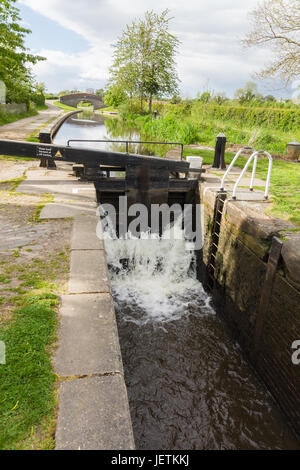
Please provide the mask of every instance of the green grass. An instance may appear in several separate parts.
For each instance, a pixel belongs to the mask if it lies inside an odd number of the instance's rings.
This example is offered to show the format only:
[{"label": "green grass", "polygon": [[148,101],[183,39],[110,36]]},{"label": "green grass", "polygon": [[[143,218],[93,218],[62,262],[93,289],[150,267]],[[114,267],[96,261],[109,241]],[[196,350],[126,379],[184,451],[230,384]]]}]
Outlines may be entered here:
[{"label": "green grass", "polygon": [[46,110],[48,109],[48,105],[46,104],[42,105],[35,105],[35,107],[38,111],[42,110]]},{"label": "green grass", "polygon": [[17,294],[10,297],[0,296],[1,304],[10,304],[13,308],[13,315],[0,329],[0,340],[6,344],[6,364],[0,366],[0,449],[54,449],[55,410],[57,402],[55,383],[56,379],[51,362],[51,348],[57,337],[57,327],[58,323],[56,309],[58,303],[57,286],[53,283],[57,276],[57,272],[68,272],[68,253],[60,253],[46,262],[38,258],[27,265],[25,273],[20,274],[20,265],[8,265],[8,271],[17,275],[23,284],[18,288],[2,289],[3,293],[8,292]]},{"label": "green grass", "polygon": [[50,357],[46,349],[54,342],[57,323],[55,312],[49,305],[49,301],[53,301],[53,295],[45,293],[41,299],[28,297],[24,305],[15,312],[12,322],[0,330],[0,339],[6,343],[7,364],[1,366],[0,397],[0,421],[1,425],[0,442],[0,449],[17,449],[26,435],[27,439],[32,428],[44,419],[52,414],[55,403],[54,384],[55,376],[52,370]]},{"label": "green grass", "polygon": [[[21,183],[23,181],[27,178],[26,177],[24,174],[22,177],[17,178],[8,180],[4,180],[0,181],[0,185],[8,185],[9,187],[9,191],[11,192],[15,192],[18,187]],[[2,160],[6,160],[5,156]],[[16,158],[18,157],[14,157],[14,159]],[[1,161],[1,157],[0,159]]]},{"label": "green grass", "polygon": [[99,110],[96,110],[96,113],[103,114],[101,113],[105,112],[103,113],[108,112],[118,113],[118,109],[110,106],[108,107],[106,107]]},{"label": "green grass", "polygon": [[[271,212],[274,216],[288,220],[300,227],[300,164],[296,164],[281,160],[275,159],[273,163],[270,192],[274,201],[274,205]],[[203,157],[203,164],[213,164],[214,152],[207,150],[202,150],[190,148],[184,148],[184,156],[191,155],[195,155]],[[266,180],[268,168],[268,161],[265,157],[258,160],[257,169],[257,176],[261,179]],[[241,168],[245,165],[247,158],[241,156],[235,164]],[[227,165],[232,161],[234,154],[226,152],[225,159]],[[250,165],[249,171],[252,169]]]},{"label": "green grass", "polygon": [[45,123],[38,128],[35,129],[26,139],[27,142],[33,142],[38,143],[40,142],[39,138],[39,134],[42,129],[48,126],[51,122],[56,120],[58,116],[54,116]]},{"label": "green grass", "polygon": [[59,102],[61,101],[55,101],[53,104],[58,107],[62,109],[66,112],[72,111],[76,109],[77,109],[77,108],[62,104],[62,103]]},{"label": "green grass", "polygon": [[30,110],[25,113],[17,114],[8,114],[8,115],[0,113],[0,126],[14,122],[24,118],[34,116],[38,114],[38,112],[35,108]]},{"label": "green grass", "polygon": [[[230,119],[230,116],[222,120],[219,115],[213,116],[209,111],[205,112],[206,107],[201,107],[201,112],[197,108],[190,110],[181,110],[178,104],[178,109],[175,107],[172,113],[166,114],[162,118],[154,120],[149,115],[145,116],[130,114],[123,115],[124,120],[131,126],[139,130],[144,139],[151,138],[156,140],[173,141],[178,141],[185,144],[200,143],[204,145],[214,146],[216,137],[221,132],[226,134],[228,143],[235,143],[252,146],[259,150],[266,150],[274,154],[283,155],[286,153],[286,144],[295,139],[300,141],[300,127],[295,126],[290,129],[288,125],[285,130],[270,125],[258,125],[254,120],[252,124],[248,121]],[[220,106],[215,109],[225,109],[225,107]],[[266,114],[270,111],[266,108]]]},{"label": "green grass", "polygon": [[[36,159],[34,158],[30,158],[14,156],[0,155],[0,162],[3,161],[36,161]],[[3,182],[2,180],[1,183]]]}]

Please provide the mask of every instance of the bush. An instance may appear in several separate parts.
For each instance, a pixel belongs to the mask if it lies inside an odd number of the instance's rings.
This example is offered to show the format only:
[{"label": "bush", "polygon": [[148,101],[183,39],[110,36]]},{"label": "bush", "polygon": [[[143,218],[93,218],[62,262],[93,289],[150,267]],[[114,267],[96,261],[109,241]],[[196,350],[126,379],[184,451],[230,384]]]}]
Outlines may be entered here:
[{"label": "bush", "polygon": [[36,93],[32,93],[30,97],[32,102],[37,106],[41,106],[45,105],[45,97],[43,93],[35,92]]},{"label": "bush", "polygon": [[116,108],[121,105],[127,101],[127,96],[125,92],[124,92],[122,88],[116,86],[112,86],[114,87],[109,88],[105,93],[104,101],[106,105],[111,107]]},{"label": "bush", "polygon": [[187,121],[180,121],[173,115],[168,115],[161,119],[153,120],[150,116],[135,118],[134,124],[140,129],[142,134],[151,137],[155,137],[155,140],[180,142],[187,145],[196,142],[200,139],[198,128],[194,125]]},{"label": "bush", "polygon": [[250,127],[255,126],[271,127],[278,130],[289,131],[298,130],[300,126],[300,110],[295,108],[287,109],[270,108],[243,106],[211,105],[213,104],[204,105],[196,101],[193,105],[191,112],[192,118],[209,120],[210,119],[226,121],[233,121],[238,125],[244,126],[246,125]]}]

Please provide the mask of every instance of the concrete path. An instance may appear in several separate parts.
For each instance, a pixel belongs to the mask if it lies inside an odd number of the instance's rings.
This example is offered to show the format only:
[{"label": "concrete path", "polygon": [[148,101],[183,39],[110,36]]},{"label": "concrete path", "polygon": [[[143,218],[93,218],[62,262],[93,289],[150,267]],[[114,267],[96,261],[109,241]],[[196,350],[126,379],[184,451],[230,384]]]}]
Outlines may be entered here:
[{"label": "concrete path", "polygon": [[29,194],[36,193],[52,193],[55,203],[46,204],[40,215],[41,220],[73,218],[73,229],[70,243],[71,255],[68,291],[61,299],[59,339],[58,346],[54,358],[55,373],[59,376],[59,403],[56,434],[56,449],[73,450],[131,450],[135,448],[117,327],[103,240],[97,237],[102,233],[96,212],[97,206],[94,184],[81,182],[72,175],[72,163],[58,162],[56,170],[34,168],[27,172],[27,179],[20,184],[18,191]]},{"label": "concrete path", "polygon": [[38,115],[25,118],[6,125],[0,126],[0,139],[5,139],[22,141],[26,139],[32,132],[40,128],[44,124],[53,119],[64,113],[63,112],[62,109],[55,106],[49,101],[47,101],[48,109],[40,111]]}]

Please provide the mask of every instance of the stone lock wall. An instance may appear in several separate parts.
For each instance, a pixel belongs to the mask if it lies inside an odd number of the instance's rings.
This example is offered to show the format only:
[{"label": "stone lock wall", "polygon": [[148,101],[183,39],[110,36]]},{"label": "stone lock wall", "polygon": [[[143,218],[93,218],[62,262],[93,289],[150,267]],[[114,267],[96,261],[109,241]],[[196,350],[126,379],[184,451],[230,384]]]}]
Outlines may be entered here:
[{"label": "stone lock wall", "polygon": [[[291,230],[291,224],[264,215],[260,203],[226,200],[221,225],[218,251],[216,257],[216,282],[213,295],[220,312],[252,364],[288,418],[296,433],[300,435],[300,366],[292,363],[292,343],[296,340],[300,340],[300,232]],[[204,228],[205,234],[202,260],[204,273],[209,260],[216,191],[203,182],[199,188],[201,202],[204,206]],[[283,241],[281,254],[272,285],[267,291],[270,295],[269,300],[262,291],[266,278],[270,248],[275,235]],[[259,336],[257,327],[259,320],[261,327]]]}]

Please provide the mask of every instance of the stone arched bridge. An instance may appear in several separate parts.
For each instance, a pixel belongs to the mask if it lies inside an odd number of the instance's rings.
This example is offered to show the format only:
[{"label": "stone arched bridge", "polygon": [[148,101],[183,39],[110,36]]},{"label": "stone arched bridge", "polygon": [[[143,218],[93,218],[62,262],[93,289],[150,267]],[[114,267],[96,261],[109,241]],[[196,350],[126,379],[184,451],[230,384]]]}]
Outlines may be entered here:
[{"label": "stone arched bridge", "polygon": [[60,97],[60,102],[63,104],[74,107],[76,108],[79,102],[83,101],[90,102],[93,106],[95,110],[98,109],[106,107],[101,96],[96,95],[88,93],[76,93],[78,94],[73,94],[65,95]]}]

